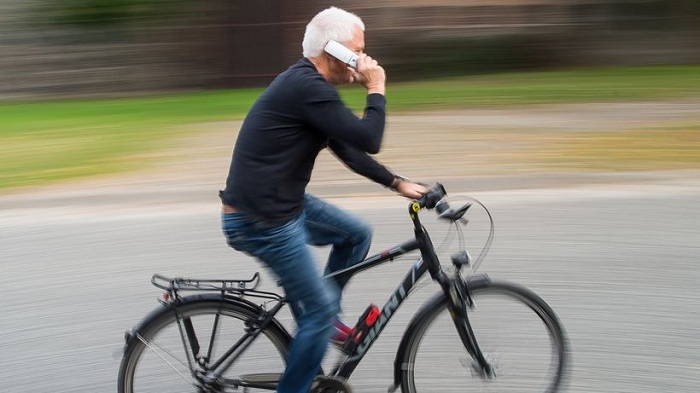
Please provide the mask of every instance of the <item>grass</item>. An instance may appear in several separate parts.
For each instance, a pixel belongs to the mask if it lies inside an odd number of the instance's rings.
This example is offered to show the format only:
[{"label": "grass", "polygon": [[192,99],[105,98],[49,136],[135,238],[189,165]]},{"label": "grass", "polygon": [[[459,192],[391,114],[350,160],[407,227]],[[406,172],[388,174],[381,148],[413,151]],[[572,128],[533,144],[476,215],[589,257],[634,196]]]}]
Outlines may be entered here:
[{"label": "grass", "polygon": [[147,153],[162,148],[167,141],[182,134],[184,129],[178,125],[200,122],[226,120],[242,117],[261,89],[243,90],[182,95],[170,97],[61,102],[49,102],[0,105],[0,144],[3,158],[0,162],[0,189],[132,170],[148,164]]},{"label": "grass", "polygon": [[[263,89],[243,89],[237,90],[182,94],[160,97],[120,99],[58,101],[0,104],[0,189],[127,171],[149,165],[148,153],[161,149],[174,137],[180,136],[188,128],[180,126],[194,123],[241,119]],[[672,67],[609,68],[605,69],[520,73],[477,76],[388,85],[389,113],[493,106],[670,99],[700,96],[700,66],[677,66]],[[359,88],[342,88],[341,93],[350,107],[360,112],[364,101],[364,91]],[[630,135],[631,140],[644,140],[644,135]],[[687,135],[696,135],[698,129],[692,129]]]}]

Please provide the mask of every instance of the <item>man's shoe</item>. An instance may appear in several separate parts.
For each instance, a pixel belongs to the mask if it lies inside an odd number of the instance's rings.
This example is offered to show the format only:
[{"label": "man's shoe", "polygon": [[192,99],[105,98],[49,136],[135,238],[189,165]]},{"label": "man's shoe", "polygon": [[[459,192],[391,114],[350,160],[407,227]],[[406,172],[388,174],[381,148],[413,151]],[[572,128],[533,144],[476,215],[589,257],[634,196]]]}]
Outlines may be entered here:
[{"label": "man's shoe", "polygon": [[333,323],[334,329],[331,339],[331,343],[336,346],[342,349],[351,332],[352,332],[352,328],[337,320]]}]

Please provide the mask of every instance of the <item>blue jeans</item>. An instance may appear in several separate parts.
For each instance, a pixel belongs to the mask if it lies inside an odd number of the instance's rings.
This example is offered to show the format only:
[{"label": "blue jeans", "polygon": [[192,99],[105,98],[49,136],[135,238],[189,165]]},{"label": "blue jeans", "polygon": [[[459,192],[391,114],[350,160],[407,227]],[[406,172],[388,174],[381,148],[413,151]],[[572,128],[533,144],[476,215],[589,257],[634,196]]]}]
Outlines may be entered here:
[{"label": "blue jeans", "polygon": [[[304,200],[305,226],[308,244],[318,246],[333,245],[323,274],[329,274],[336,271],[341,270],[361,262],[367,255],[371,244],[372,230],[370,226],[360,219],[344,211],[307,193]],[[346,276],[335,280],[341,291],[351,278]]]},{"label": "blue jeans", "polygon": [[[222,229],[230,246],[260,259],[279,280],[297,323],[297,332],[291,345],[285,371],[278,385],[278,393],[307,393],[319,369],[333,330],[332,323],[339,309],[340,295],[336,287],[323,280],[319,273],[307,244],[320,245],[334,244],[326,271],[330,272],[358,262],[364,258],[369,248],[371,233],[368,226],[346,213],[308,194],[305,198],[304,213],[280,226],[271,227],[263,222],[256,221],[242,213],[222,214]],[[352,232],[361,229],[362,235]],[[338,284],[345,285],[346,281]]]}]

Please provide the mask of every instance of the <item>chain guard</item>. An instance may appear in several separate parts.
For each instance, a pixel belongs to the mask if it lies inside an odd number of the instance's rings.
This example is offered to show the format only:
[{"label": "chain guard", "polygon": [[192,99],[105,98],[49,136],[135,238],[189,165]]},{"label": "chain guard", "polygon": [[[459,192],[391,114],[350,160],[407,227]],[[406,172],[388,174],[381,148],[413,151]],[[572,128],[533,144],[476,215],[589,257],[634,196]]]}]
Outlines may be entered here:
[{"label": "chain guard", "polygon": [[335,377],[317,377],[312,386],[310,393],[352,393],[351,387],[342,380]]}]

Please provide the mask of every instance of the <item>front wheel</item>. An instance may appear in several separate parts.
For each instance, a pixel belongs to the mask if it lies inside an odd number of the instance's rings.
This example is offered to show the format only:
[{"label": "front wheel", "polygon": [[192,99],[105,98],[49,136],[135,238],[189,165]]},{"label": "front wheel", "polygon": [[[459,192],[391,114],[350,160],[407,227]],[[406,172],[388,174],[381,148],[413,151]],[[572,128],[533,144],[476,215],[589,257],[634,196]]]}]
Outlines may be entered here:
[{"label": "front wheel", "polygon": [[494,371],[494,376],[485,375],[469,354],[462,343],[449,312],[447,298],[441,294],[430,304],[414,323],[406,341],[401,370],[401,388],[404,393],[454,392],[557,392],[562,388],[567,364],[567,343],[564,331],[554,312],[544,301],[531,291],[511,284],[485,281],[468,284],[474,305],[467,313],[476,342]]},{"label": "front wheel", "polygon": [[[285,369],[289,336],[283,328],[275,322],[270,323],[255,338],[251,334],[251,327],[261,313],[260,309],[248,303],[223,301],[220,297],[193,296],[175,304],[170,304],[154,312],[129,335],[119,372],[118,393],[229,392],[241,387],[236,383],[232,385],[231,381],[247,381],[264,387],[265,382],[259,382],[262,371],[277,376]],[[214,371],[214,367],[221,358],[230,358],[227,353],[238,347],[234,353],[235,361],[223,372]]]}]

